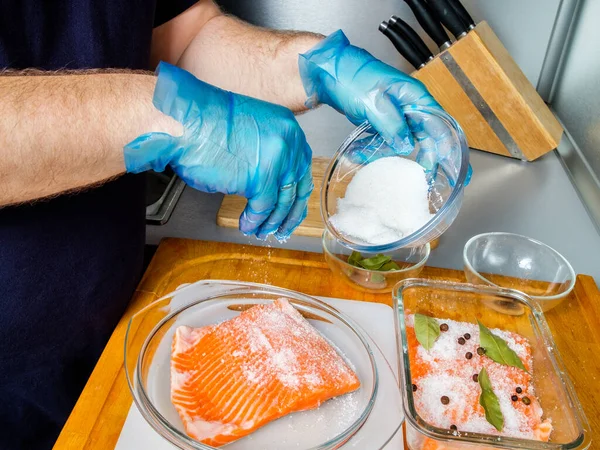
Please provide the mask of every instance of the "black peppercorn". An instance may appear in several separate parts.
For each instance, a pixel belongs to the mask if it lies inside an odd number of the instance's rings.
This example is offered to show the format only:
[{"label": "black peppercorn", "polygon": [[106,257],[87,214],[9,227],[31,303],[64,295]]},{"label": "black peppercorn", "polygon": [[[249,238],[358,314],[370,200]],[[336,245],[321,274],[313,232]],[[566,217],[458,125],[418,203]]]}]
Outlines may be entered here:
[{"label": "black peppercorn", "polygon": [[440,329],[443,333],[444,332],[448,331],[449,327],[448,324],[444,323],[440,325]]},{"label": "black peppercorn", "polygon": [[522,393],[522,389],[521,387],[517,387],[516,390],[517,393],[520,394]]},{"label": "black peppercorn", "polygon": [[467,352],[465,355],[466,359],[470,360],[471,358],[472,360],[473,354],[471,352]]},{"label": "black peppercorn", "polygon": [[455,425],[451,425],[450,428],[451,430],[455,431],[457,430],[457,426]]},{"label": "black peppercorn", "polygon": [[474,382],[478,382],[478,374],[474,374],[472,377],[472,378]]},{"label": "black peppercorn", "polygon": [[483,356],[485,353],[485,349],[481,347],[478,347],[477,350],[477,354],[481,356]]},{"label": "black peppercorn", "polygon": [[524,396],[523,398],[522,396],[522,402],[526,405],[530,405],[531,401],[528,397]]},{"label": "black peppercorn", "polygon": [[464,334],[464,338],[467,340],[468,340],[472,337],[471,336],[469,333],[465,333],[467,334]]},{"label": "black peppercorn", "polygon": [[514,402],[518,401],[518,396],[516,395],[512,395],[511,398],[512,401]]},{"label": "black peppercorn", "polygon": [[449,397],[445,396],[442,396],[441,399],[440,398],[442,404],[447,405],[448,405],[450,401]]},{"label": "black peppercorn", "polygon": [[463,337],[461,337],[458,340],[458,342],[460,345],[464,345],[466,341],[465,340]]},{"label": "black peppercorn", "polygon": [[417,391],[417,386],[416,384],[412,384],[412,391],[415,392]]}]

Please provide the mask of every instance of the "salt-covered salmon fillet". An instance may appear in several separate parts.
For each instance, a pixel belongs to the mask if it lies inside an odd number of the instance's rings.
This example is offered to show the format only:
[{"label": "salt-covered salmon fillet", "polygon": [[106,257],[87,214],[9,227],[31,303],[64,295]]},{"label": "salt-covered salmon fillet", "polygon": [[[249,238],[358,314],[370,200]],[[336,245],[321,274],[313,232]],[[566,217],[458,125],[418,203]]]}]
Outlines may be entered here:
[{"label": "salt-covered salmon fillet", "polygon": [[[431,348],[427,350],[418,342],[414,328],[414,316],[409,314],[406,318],[408,348],[415,406],[419,415],[430,424],[444,429],[456,429],[456,433],[469,432],[507,436],[524,439],[548,441],[552,430],[551,419],[542,420],[543,411],[536,397],[532,376],[533,363],[531,346],[526,338],[515,333],[492,328],[492,333],[502,338],[522,361],[527,371],[497,363],[483,354],[477,352],[480,345],[479,328],[476,324],[443,319],[436,319],[440,326],[444,324],[443,330]],[[477,376],[482,368],[486,370],[500,405],[504,420],[502,431],[496,430],[485,418],[485,411],[479,403],[480,389]],[[418,448],[422,450],[438,450],[455,447],[426,438]]]},{"label": "salt-covered salmon fillet", "polygon": [[282,298],[272,303],[254,306],[233,319],[214,325],[201,328],[177,327],[172,346],[171,371],[171,398],[189,436],[208,445],[220,446],[245,436],[271,421],[293,412],[315,408],[328,399],[357,390],[360,385],[358,378],[334,349],[286,299]]}]

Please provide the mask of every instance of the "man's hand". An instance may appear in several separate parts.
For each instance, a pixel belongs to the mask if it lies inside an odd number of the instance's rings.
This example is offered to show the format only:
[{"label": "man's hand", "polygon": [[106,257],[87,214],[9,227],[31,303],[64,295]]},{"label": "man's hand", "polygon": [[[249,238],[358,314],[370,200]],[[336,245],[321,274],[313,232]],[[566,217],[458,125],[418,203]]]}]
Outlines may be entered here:
[{"label": "man's hand", "polygon": [[236,194],[248,198],[248,204],[240,219],[240,230],[245,234],[255,234],[261,239],[275,232],[278,239],[286,239],[306,216],[308,198],[313,188],[311,169],[311,151],[303,132],[289,109],[259,100],[222,90],[199,80],[189,73],[166,63],[160,63],[158,71],[158,79],[154,95],[155,106],[184,125],[184,136],[177,137],[163,133],[153,133],[142,135],[125,147],[125,161],[128,172],[138,172],[150,169],[162,171],[168,163],[188,185],[203,191]]},{"label": "man's hand", "polygon": [[[299,57],[300,72],[309,98],[308,105],[312,106],[321,103],[326,103],[345,115],[356,125],[367,122],[389,146],[382,146],[380,141],[376,146],[377,139],[368,145],[356,149],[353,156],[358,160],[387,155],[407,155],[415,151],[415,141],[419,144],[416,159],[424,168],[430,177],[435,178],[439,170],[450,171],[460,168],[460,161],[455,159],[460,152],[451,150],[455,144],[450,133],[448,122],[453,122],[421,82],[380,61],[363,49],[351,45],[342,31],[337,31]],[[427,108],[434,114],[422,114],[414,109]],[[373,148],[379,149],[374,154]]]},{"label": "man's hand", "polygon": [[299,62],[301,76],[309,98],[309,105],[313,106],[320,103],[328,104],[347,116],[355,125],[368,121],[390,146],[400,153],[412,152],[414,141],[410,123],[405,119],[402,108],[413,105],[424,106],[443,110],[421,82],[378,60],[363,49],[351,45],[341,30],[331,35],[304,54],[300,55]]}]

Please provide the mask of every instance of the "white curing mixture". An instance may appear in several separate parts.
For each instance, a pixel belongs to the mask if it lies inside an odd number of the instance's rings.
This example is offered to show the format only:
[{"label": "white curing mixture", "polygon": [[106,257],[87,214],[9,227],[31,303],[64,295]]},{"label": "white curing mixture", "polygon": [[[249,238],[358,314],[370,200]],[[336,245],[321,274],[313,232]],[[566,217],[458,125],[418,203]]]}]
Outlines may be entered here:
[{"label": "white curing mixture", "polygon": [[345,197],[338,199],[337,212],[329,219],[339,233],[363,243],[377,245],[393,242],[411,234],[427,223],[432,217],[429,208],[428,191],[429,187],[422,166],[409,159],[394,156],[379,159],[359,169],[347,187]]}]

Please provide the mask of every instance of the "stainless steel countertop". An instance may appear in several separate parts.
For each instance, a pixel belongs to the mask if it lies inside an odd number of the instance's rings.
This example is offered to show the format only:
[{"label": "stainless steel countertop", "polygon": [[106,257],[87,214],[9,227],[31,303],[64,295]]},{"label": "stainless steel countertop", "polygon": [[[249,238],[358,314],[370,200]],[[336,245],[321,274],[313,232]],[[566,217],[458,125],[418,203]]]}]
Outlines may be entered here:
[{"label": "stainless steel countertop", "polygon": [[[569,260],[577,273],[590,274],[600,285],[600,236],[556,153],[550,153],[531,164],[478,151],[471,151],[471,158],[474,174],[471,184],[467,187],[462,208],[457,219],[442,237],[439,247],[433,251],[427,264],[437,267],[462,269],[462,249],[467,240],[475,234],[492,231],[514,232],[535,238],[555,248]],[[286,244],[279,244],[273,239],[266,243],[242,235],[235,229],[226,229],[216,225],[216,215],[221,202],[222,195],[202,193],[186,187],[169,222],[162,226],[147,226],[147,244],[156,244],[164,237],[176,237],[277,247],[317,252],[321,252],[320,239],[294,236]]]}]

